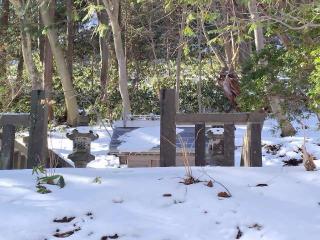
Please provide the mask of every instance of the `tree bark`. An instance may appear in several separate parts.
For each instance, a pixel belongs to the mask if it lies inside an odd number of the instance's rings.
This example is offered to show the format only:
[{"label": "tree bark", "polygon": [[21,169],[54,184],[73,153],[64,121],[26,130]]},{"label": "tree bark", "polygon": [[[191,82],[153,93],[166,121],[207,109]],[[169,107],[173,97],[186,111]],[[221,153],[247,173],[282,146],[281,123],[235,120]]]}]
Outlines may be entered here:
[{"label": "tree bark", "polygon": [[[268,98],[271,109],[280,125],[281,131],[281,135],[282,137],[295,135],[296,132],[294,128],[283,112],[281,105],[280,97],[276,95],[269,95]],[[263,33],[263,30],[261,25],[259,25],[259,17],[256,0],[250,0],[248,3],[248,7],[252,22],[257,25],[256,26],[254,30],[255,41],[256,51],[258,52],[264,48],[265,40]]]},{"label": "tree bark", "polygon": [[14,5],[16,13],[20,20],[20,27],[22,51],[25,66],[29,77],[30,77],[32,85],[32,90],[35,90],[42,89],[42,85],[39,72],[38,71],[35,65],[32,54],[32,45],[31,36],[29,32],[28,31],[28,26],[30,22],[30,21],[26,7],[22,1],[10,0],[10,2]]},{"label": "tree bark", "polygon": [[[48,37],[46,36],[45,35],[44,40],[43,67],[44,65],[43,82],[44,88],[46,95],[46,97],[49,103],[52,99],[53,85],[53,57]],[[49,14],[52,19],[54,19],[55,11],[55,0],[51,0],[50,2],[49,9]],[[53,120],[54,118],[54,114],[52,104],[48,104],[48,120]]]},{"label": "tree bark", "polygon": [[[109,30],[106,31],[100,34],[99,38],[100,58],[101,58],[100,63],[100,77],[101,93],[101,97],[102,101],[106,102],[106,89],[108,82],[109,59],[109,50],[108,46],[109,36]],[[102,10],[97,13],[99,24],[102,24],[108,26],[108,16],[106,10]],[[101,0],[97,0],[97,4],[101,5]]]},{"label": "tree bark", "polygon": [[184,5],[182,10],[180,27],[178,49],[176,61],[176,95],[175,93],[176,100],[175,98],[176,104],[176,109],[178,113],[180,110],[180,87],[181,69],[181,65],[182,53],[184,42],[184,36],[183,31],[185,27],[186,19],[186,12],[187,8],[186,5]]},{"label": "tree bark", "polygon": [[197,38],[198,56],[198,72],[197,91],[197,96],[198,108],[198,112],[201,113],[203,112],[202,99],[202,52],[201,54],[202,49],[201,48],[202,38],[200,13],[198,11],[197,16]]},{"label": "tree bark", "polygon": [[69,73],[70,71],[71,81],[73,78],[73,62],[74,42],[74,31],[73,12],[73,5],[74,1],[72,0],[67,0],[66,2],[67,22],[67,41],[66,60],[68,65]]},{"label": "tree bark", "polygon": [[13,100],[21,94],[21,90],[23,85],[23,69],[24,61],[23,57],[22,52],[20,52],[19,57],[17,69],[17,73],[16,78],[14,83],[14,87],[12,88],[11,99],[12,100]]},{"label": "tree bark", "polygon": [[[2,13],[0,25],[0,35],[5,36],[7,32],[8,28],[9,20],[9,0],[3,0],[2,3]],[[0,83],[3,84],[7,81],[7,67],[6,69],[7,62],[7,58],[6,49],[5,45],[0,45]]]},{"label": "tree bark", "polygon": [[30,19],[28,15],[28,11],[27,7],[22,1],[14,0],[10,0],[10,1],[13,5],[15,9],[16,15],[19,17],[20,21],[20,29],[21,39],[22,53],[26,70],[31,81],[32,85],[32,90],[37,90],[42,89],[42,84],[40,79],[40,75],[35,65],[32,55],[32,46],[31,37],[27,27],[30,23]]},{"label": "tree bark", "polygon": [[40,9],[41,15],[44,25],[47,29],[47,35],[51,48],[51,50],[56,61],[57,68],[61,79],[64,93],[67,110],[67,121],[69,125],[75,126],[78,124],[79,110],[76,98],[76,94],[73,87],[70,72],[67,64],[64,57],[63,51],[59,43],[57,34],[55,29],[52,27],[53,23],[48,10],[50,0],[45,0],[40,2]]},{"label": "tree bark", "polygon": [[119,83],[120,93],[122,98],[123,114],[123,119],[126,121],[131,112],[131,110],[128,90],[127,69],[124,51],[123,44],[122,46],[121,30],[119,22],[119,0],[102,0],[105,6],[108,14],[112,29],[114,42],[114,46],[116,54],[118,65],[119,79]]}]

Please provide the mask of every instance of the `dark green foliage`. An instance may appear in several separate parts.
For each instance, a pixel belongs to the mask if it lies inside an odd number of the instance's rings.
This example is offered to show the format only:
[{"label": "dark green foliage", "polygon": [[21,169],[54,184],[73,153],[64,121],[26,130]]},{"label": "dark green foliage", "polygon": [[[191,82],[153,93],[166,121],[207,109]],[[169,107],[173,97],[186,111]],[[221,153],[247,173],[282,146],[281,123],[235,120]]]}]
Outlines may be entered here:
[{"label": "dark green foliage", "polygon": [[65,183],[64,177],[61,175],[52,173],[48,173],[47,168],[46,170],[43,164],[38,164],[40,165],[35,166],[32,171],[32,175],[36,174],[37,176],[37,180],[36,184],[37,192],[43,194],[51,193],[52,191],[50,190],[45,186],[46,184],[51,185],[55,185],[61,188],[64,188],[66,184]]},{"label": "dark green foliage", "polygon": [[315,67],[309,79],[312,87],[311,87],[309,91],[309,95],[311,99],[311,104],[310,104],[313,110],[314,110],[318,113],[320,113],[320,47],[317,48],[311,52],[312,59],[314,63]]},{"label": "dark green foliage", "polygon": [[293,112],[306,105],[307,95],[310,85],[308,82],[308,76],[312,70],[312,66],[309,62],[307,51],[301,48],[297,48],[289,50],[271,45],[269,45],[260,52],[260,53],[252,55],[248,62],[243,66],[241,82],[241,94],[238,100],[240,104],[241,109],[245,111],[250,111],[268,107],[267,97],[271,95],[277,95],[281,96],[289,112]]}]

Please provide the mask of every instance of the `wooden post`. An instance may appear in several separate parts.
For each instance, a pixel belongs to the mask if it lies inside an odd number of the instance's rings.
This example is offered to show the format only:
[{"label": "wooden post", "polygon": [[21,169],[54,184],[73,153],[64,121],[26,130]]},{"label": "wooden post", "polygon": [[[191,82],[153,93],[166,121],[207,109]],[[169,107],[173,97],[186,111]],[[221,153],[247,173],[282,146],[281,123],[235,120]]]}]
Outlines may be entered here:
[{"label": "wooden post", "polygon": [[246,134],[244,138],[242,153],[241,158],[241,166],[250,167],[261,167],[262,165],[262,159],[261,138],[261,132],[262,128],[261,123],[251,123],[249,122],[247,126],[247,130]]},{"label": "wooden post", "polygon": [[31,124],[29,134],[28,151],[27,164],[27,168],[32,168],[40,163],[40,162],[46,164],[47,156],[46,151],[47,153],[47,122],[48,118],[47,114],[47,107],[45,103],[45,90],[32,90],[31,95],[31,107],[30,120]]},{"label": "wooden post", "polygon": [[235,128],[234,124],[225,124],[224,127],[224,162],[223,166],[234,166],[234,160],[235,142]]},{"label": "wooden post", "polygon": [[206,165],[205,152],[205,123],[200,123],[195,125],[195,166],[204,166]]},{"label": "wooden post", "polygon": [[175,118],[176,114],[175,91],[174,89],[162,89],[160,93],[160,116],[161,114],[160,123],[160,166],[163,167],[176,166],[176,125]]},{"label": "wooden post", "polygon": [[15,126],[7,124],[8,125],[4,125],[3,129],[2,138],[1,163],[0,165],[1,169],[8,169],[12,168],[13,164],[14,152],[15,132]]}]

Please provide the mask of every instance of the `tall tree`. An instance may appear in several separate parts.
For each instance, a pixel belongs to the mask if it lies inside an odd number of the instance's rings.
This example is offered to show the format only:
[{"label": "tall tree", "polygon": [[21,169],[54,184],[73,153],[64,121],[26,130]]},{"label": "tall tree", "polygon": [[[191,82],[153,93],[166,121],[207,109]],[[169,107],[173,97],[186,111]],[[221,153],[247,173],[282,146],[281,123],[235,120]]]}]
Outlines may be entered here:
[{"label": "tall tree", "polygon": [[120,0],[103,0],[103,2],[107,12],[112,29],[114,44],[115,51],[118,64],[119,80],[119,86],[121,97],[122,97],[123,115],[124,120],[126,120],[128,116],[131,112],[130,99],[129,100],[128,85],[127,71],[126,60],[122,40],[121,34],[121,30],[119,20]]},{"label": "tall tree", "polygon": [[[281,101],[280,96],[276,95],[269,95],[268,100],[269,98],[269,102],[271,109],[278,121],[281,129],[281,135],[284,136],[290,136],[295,135],[296,132],[294,128],[283,112],[283,110],[281,106]],[[259,15],[258,11],[257,2],[256,0],[250,0],[248,3],[248,7],[252,21],[252,22],[255,26],[254,31],[254,35],[256,50],[258,52],[262,50],[264,48],[265,44],[265,38],[263,32],[262,26],[259,22]],[[264,62],[260,63],[263,64],[267,64]]]},{"label": "tall tree", "polygon": [[38,71],[35,65],[32,54],[32,41],[31,36],[29,31],[29,27],[31,22],[29,14],[30,9],[30,4],[25,4],[24,1],[16,0],[10,0],[10,2],[14,5],[15,11],[20,20],[21,43],[22,47],[22,52],[25,65],[27,73],[31,80],[33,90],[42,89],[42,83],[39,72]]},{"label": "tall tree", "polygon": [[[108,29],[108,17],[107,13],[105,9],[101,9],[101,10],[97,12],[97,15],[101,31],[99,33],[99,38],[100,60],[100,77],[101,93],[101,97],[104,102],[106,99],[106,88],[108,81],[109,58],[109,50],[108,46],[109,36],[110,31]],[[102,0],[97,0],[97,4],[100,5],[102,4]]]},{"label": "tall tree", "polygon": [[[43,64],[44,70],[43,77],[43,81],[44,89],[45,89],[48,101],[52,100],[53,84],[53,57],[48,37],[46,36],[44,37]],[[51,0],[49,6],[48,5],[49,10],[49,14],[52,19],[54,19],[55,11],[55,0]],[[48,119],[51,120],[54,118],[53,114],[53,109],[51,104],[49,104],[48,107]]]},{"label": "tall tree", "polygon": [[64,93],[67,110],[67,118],[68,124],[75,126],[78,124],[79,113],[79,109],[76,98],[76,94],[74,90],[69,69],[65,59],[63,51],[60,45],[58,40],[58,36],[56,31],[53,27],[53,21],[49,13],[49,8],[50,0],[42,0],[44,1],[39,1],[42,20],[47,31],[47,35],[51,48],[57,67],[61,80]]},{"label": "tall tree", "polygon": [[[0,35],[5,36],[7,32],[8,28],[9,20],[9,0],[3,0],[2,3],[2,12],[0,26]],[[6,47],[4,43],[2,42],[0,42],[0,84],[2,81],[6,81],[7,69],[6,70],[7,60]]]},{"label": "tall tree", "polygon": [[184,30],[186,23],[187,6],[184,4],[182,7],[181,18],[179,34],[179,42],[177,55],[176,62],[176,96],[175,94],[176,100],[176,108],[179,113],[180,109],[180,89],[181,69],[181,64],[182,54],[184,42]]},{"label": "tall tree", "polygon": [[73,9],[74,1],[72,0],[66,0],[66,5],[67,25],[67,41],[66,60],[68,65],[69,73],[70,71],[71,81],[73,77],[73,62],[74,42],[74,28],[73,13]]}]

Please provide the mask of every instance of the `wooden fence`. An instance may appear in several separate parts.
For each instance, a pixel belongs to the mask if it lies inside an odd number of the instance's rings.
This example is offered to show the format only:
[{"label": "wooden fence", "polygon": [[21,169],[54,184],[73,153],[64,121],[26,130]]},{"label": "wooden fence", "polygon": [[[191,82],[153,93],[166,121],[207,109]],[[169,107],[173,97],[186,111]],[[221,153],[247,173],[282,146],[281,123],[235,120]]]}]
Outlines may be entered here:
[{"label": "wooden fence", "polygon": [[[0,127],[2,127],[1,146],[0,165],[0,169],[25,168],[31,168],[39,164],[40,160],[44,160],[47,153],[47,147],[46,143],[47,133],[47,108],[45,102],[45,92],[42,90],[33,90],[31,93],[31,113],[0,113]],[[29,132],[27,156],[25,160],[25,156],[21,156],[17,150],[15,153],[15,132],[18,127],[29,127]]]},{"label": "wooden fence", "polygon": [[160,95],[160,112],[161,116],[160,125],[160,167],[176,166],[176,125],[195,125],[195,166],[201,166],[205,165],[205,125],[224,125],[224,160],[226,166],[234,166],[235,134],[235,124],[243,124],[247,125],[247,131],[244,137],[244,142],[241,160],[242,166],[258,167],[262,166],[261,137],[261,133],[262,127],[266,114],[254,112],[252,113],[214,113],[190,114],[176,113],[175,98],[175,89],[162,89]]}]

